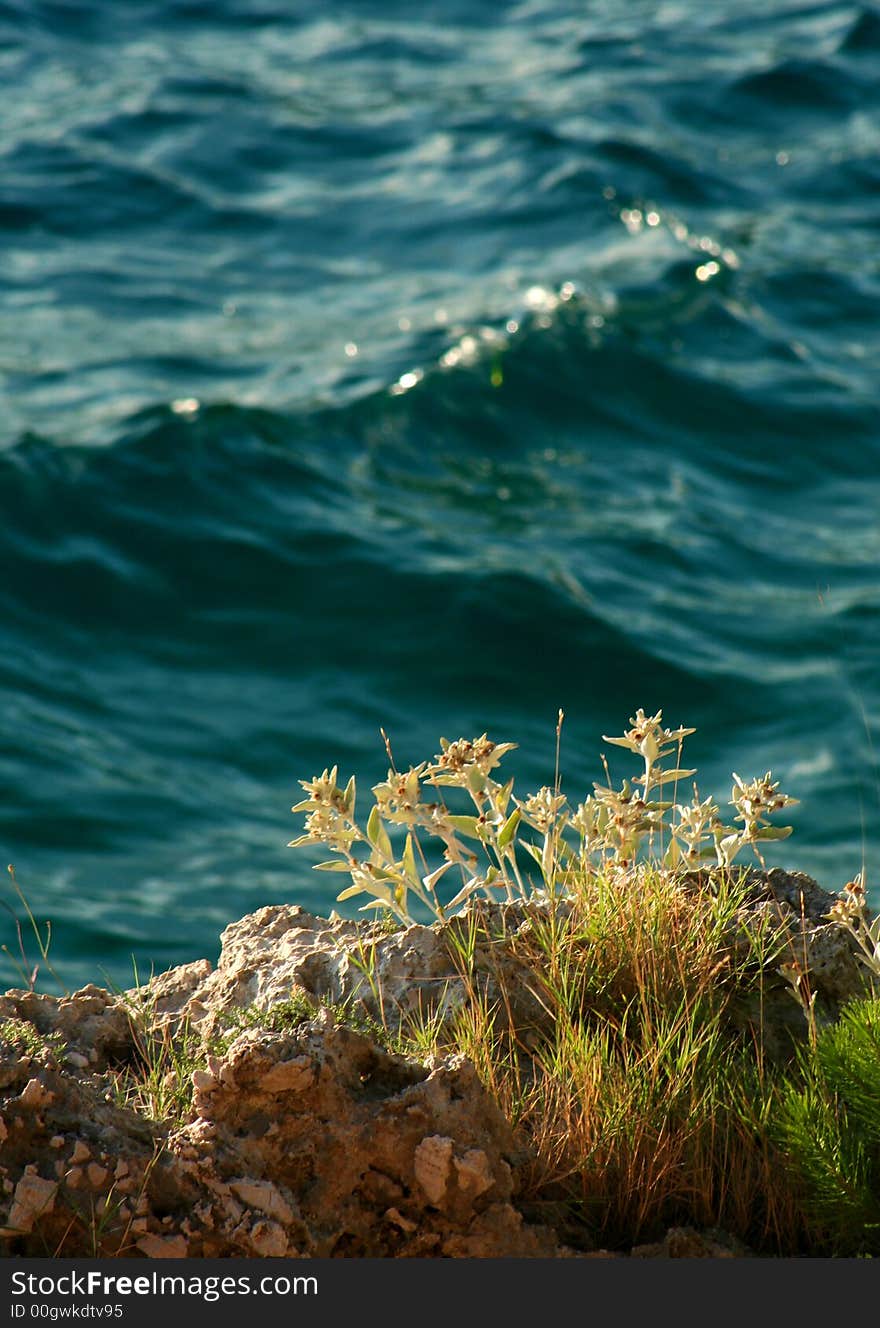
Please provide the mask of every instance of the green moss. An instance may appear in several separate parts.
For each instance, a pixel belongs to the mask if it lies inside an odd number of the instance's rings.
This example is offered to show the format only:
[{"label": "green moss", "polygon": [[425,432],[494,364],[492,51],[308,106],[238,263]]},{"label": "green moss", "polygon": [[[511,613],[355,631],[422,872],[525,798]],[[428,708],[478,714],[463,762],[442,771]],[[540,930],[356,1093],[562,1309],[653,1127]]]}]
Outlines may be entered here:
[{"label": "green moss", "polygon": [[62,1055],[66,1047],[65,1040],[60,1033],[41,1034],[29,1021],[13,1018],[8,1018],[0,1023],[0,1040],[33,1056],[45,1051],[57,1058]]},{"label": "green moss", "polygon": [[216,1055],[223,1055],[238,1036],[247,1029],[257,1029],[278,1034],[293,1031],[314,1019],[319,1012],[327,1011],[335,1022],[367,1037],[389,1049],[403,1050],[404,1039],[373,1018],[356,999],[345,1003],[336,1003],[312,998],[304,992],[297,992],[287,1000],[278,1002],[264,1009],[251,1008],[231,1011],[226,1018],[226,1027],[211,1039],[210,1052]]},{"label": "green moss", "polygon": [[232,1043],[244,1030],[257,1029],[278,1033],[292,1031],[310,1021],[316,1015],[316,1006],[305,993],[298,992],[288,1000],[279,1002],[265,1009],[253,1007],[231,1010],[225,1017],[225,1026],[222,1033],[215,1034],[210,1041],[210,1053],[222,1056]]}]

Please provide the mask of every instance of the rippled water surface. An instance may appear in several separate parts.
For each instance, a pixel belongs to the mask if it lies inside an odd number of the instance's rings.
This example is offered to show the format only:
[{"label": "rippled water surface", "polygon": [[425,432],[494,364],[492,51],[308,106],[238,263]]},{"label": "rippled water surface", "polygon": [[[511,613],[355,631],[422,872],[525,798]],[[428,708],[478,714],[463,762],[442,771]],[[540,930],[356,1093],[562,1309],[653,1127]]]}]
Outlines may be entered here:
[{"label": "rippled water surface", "polygon": [[[871,887],[880,869],[880,434],[878,408],[880,257],[880,11],[858,3],[436,0],[280,4],[280,0],[0,1],[0,842],[38,916],[53,919],[53,959],[68,984],[165,965],[215,953],[222,926],[261,904],[292,900],[327,912],[340,878],[312,874],[308,857],[289,849],[298,781],[335,762],[367,787],[385,776],[384,726],[400,765],[434,754],[439,736],[482,733],[521,743],[506,763],[525,791],[552,778],[557,707],[566,710],[562,757],[566,789],[580,798],[600,774],[601,733],[618,733],[639,704],[698,729],[688,745],[704,791],[728,798],[730,773],[775,775],[796,798],[795,835],[771,860],[809,870],[835,890],[866,861]],[[2,913],[0,931],[14,952],[14,921]]]}]

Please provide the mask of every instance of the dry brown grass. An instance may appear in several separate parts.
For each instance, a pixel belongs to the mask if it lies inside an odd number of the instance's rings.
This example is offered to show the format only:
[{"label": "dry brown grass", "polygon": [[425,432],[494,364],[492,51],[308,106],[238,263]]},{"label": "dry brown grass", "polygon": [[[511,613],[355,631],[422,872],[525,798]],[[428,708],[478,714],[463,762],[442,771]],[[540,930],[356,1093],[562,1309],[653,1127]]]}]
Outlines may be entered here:
[{"label": "dry brown grass", "polygon": [[757,1041],[733,1027],[731,1002],[772,963],[779,943],[770,935],[746,937],[736,920],[744,889],[728,872],[700,885],[666,871],[643,866],[625,871],[610,870],[571,882],[558,908],[538,911],[514,936],[495,941],[516,958],[517,984],[525,971],[543,1017],[524,1026],[516,1021],[517,992],[505,988],[505,964],[496,967],[501,996],[491,1005],[473,984],[474,997],[459,1017],[452,1036],[438,1038],[435,1050],[461,1050],[472,1058],[484,1083],[535,1152],[526,1202],[561,1205],[586,1242],[625,1246],[655,1237],[677,1222],[721,1227],[762,1248],[791,1251],[804,1236],[798,1195],[764,1129],[775,1091],[775,1072],[764,1063]]}]

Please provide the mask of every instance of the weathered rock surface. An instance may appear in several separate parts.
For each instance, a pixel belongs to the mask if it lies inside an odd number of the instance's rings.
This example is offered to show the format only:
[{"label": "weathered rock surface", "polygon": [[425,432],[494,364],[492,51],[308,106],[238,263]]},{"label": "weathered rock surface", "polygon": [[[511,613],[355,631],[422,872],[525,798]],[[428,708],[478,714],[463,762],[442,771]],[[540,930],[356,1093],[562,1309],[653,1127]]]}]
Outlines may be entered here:
[{"label": "weathered rock surface", "polygon": [[809,976],[809,991],[816,995],[815,1016],[819,1025],[836,1019],[844,1001],[869,993],[870,983],[856,943],[848,931],[826,917],[837,898],[804,873],[773,869],[766,873],[755,871],[749,874],[750,899],[741,916],[745,935],[756,935],[764,926],[781,938],[776,964],[767,972],[762,991],[738,1002],[735,1013],[741,1023],[760,1030],[766,1052],[773,1054],[787,1051],[792,1040],[806,1037],[808,1028],[804,1013],[789,983],[780,976],[777,965],[796,962]]},{"label": "weathered rock surface", "polygon": [[[528,979],[528,970],[502,945],[487,939],[486,931],[514,936],[542,906],[520,901],[509,904],[476,904],[448,926],[414,926],[388,934],[376,926],[349,920],[320,918],[297,906],[264,907],[227,927],[221,937],[222,949],[215,971],[204,961],[168,971],[150,985],[159,1012],[169,1017],[184,1017],[211,1033],[223,1028],[229,1015],[244,1009],[266,1010],[301,991],[318,1002],[343,1006],[355,1002],[377,1021],[391,1025],[412,1016],[451,1015],[469,999],[468,984],[462,979],[459,955],[464,947],[473,954],[475,970],[489,1001],[502,1000],[517,1028],[540,1027],[547,1016]],[[744,938],[770,928],[787,936],[779,962],[788,957],[806,964],[820,999],[819,1013],[834,1018],[843,1001],[866,990],[866,975],[850,935],[825,917],[836,898],[803,873],[775,870],[749,872],[749,900],[740,917]],[[802,1033],[805,1018],[775,967],[767,972],[761,1016],[757,1007],[743,1011],[743,1018],[764,1019],[771,1041],[781,1032]]]},{"label": "weathered rock surface", "polygon": [[409,1016],[452,1015],[469,997],[467,985],[462,979],[457,947],[472,944],[476,970],[489,998],[498,997],[501,981],[514,1000],[513,1014],[520,1025],[541,1018],[541,1006],[524,982],[517,982],[518,966],[514,958],[482,933],[487,921],[516,930],[535,905],[479,905],[446,927],[414,925],[389,934],[377,925],[341,919],[327,920],[296,906],[265,907],[226,928],[221,937],[221,953],[216,970],[195,974],[195,965],[169,971],[151,984],[158,1011],[168,1016],[183,1017],[209,1034],[222,1030],[231,1015],[243,1009],[265,1010],[302,992],[318,1003],[343,1007],[356,1002],[372,1019],[396,1025]]},{"label": "weathered rock surface", "polygon": [[0,1145],[0,1218],[6,1253],[20,1255],[87,1254],[95,1240],[102,1252],[164,1256],[549,1256],[558,1248],[553,1231],[526,1223],[515,1205],[518,1172],[523,1160],[505,1120],[462,1057],[423,1065],[391,1054],[323,1014],[287,1033],[245,1031],[194,1076],[193,1110],[187,1124],[169,1134],[113,1100],[107,1077],[69,1065],[49,1045],[33,1054],[3,1043],[3,1141]]},{"label": "weathered rock surface", "polygon": [[[372,1036],[346,1026],[338,1007],[356,1005],[390,1030],[411,1015],[447,1017],[469,998],[455,955],[469,947],[476,982],[491,999],[505,990],[510,1016],[522,1030],[547,1017],[517,960],[498,937],[527,927],[538,903],[476,907],[449,927],[413,927],[389,934],[376,925],[322,919],[296,907],[266,907],[225,929],[216,970],[206,960],[169,970],[138,991],[118,997],[91,985],[63,1000],[18,990],[0,996],[0,1253],[16,1256],[131,1254],[152,1258],[218,1256],[574,1257],[552,1228],[529,1219],[518,1204],[531,1159],[467,1061],[457,1056],[422,1061],[390,1053]],[[753,872],[743,925],[783,927],[797,956],[805,956],[826,1013],[866,986],[849,934],[823,918],[835,900],[807,876]],[[148,1043],[186,1031],[201,1044],[181,1125],[150,1121],[122,1100],[126,1067],[149,1060]],[[763,1018],[768,1041],[803,1029],[803,1014],[774,970],[768,974],[762,1009],[738,1011],[743,1020]],[[721,1236],[675,1228],[662,1243],[632,1251],[640,1257],[730,1257],[747,1251]],[[298,995],[301,1005],[277,1025],[247,1027],[243,1015],[269,1014]]]}]

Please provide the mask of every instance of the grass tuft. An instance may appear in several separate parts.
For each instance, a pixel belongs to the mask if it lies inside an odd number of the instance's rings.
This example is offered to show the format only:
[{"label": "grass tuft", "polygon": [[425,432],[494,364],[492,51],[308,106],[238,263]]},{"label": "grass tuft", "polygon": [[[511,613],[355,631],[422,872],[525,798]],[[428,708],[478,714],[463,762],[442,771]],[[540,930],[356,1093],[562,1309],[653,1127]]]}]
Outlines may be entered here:
[{"label": "grass tuft", "polygon": [[[669,729],[640,709],[623,736],[604,740],[639,757],[643,769],[615,787],[608,771],[587,799],[573,807],[556,784],[521,800],[493,773],[513,744],[480,739],[445,741],[435,759],[401,772],[392,765],[363,824],[357,819],[355,779],[340,787],[336,767],[303,784],[307,797],[292,809],[306,814],[305,832],[294,844],[323,844],[335,855],[318,868],[349,875],[339,900],[358,897],[408,926],[424,908],[442,923],[468,998],[453,1018],[405,1019],[399,1038],[416,1055],[464,1052],[531,1150],[534,1161],[523,1203],[564,1213],[575,1244],[624,1247],[660,1237],[673,1224],[723,1228],[760,1252],[775,1254],[874,1252],[880,1224],[880,1062],[876,1041],[876,1002],[849,1008],[838,1026],[819,1030],[813,983],[787,932],[749,906],[747,874],[733,864],[745,849],[764,867],[762,847],[791,833],[769,819],[793,802],[768,773],[748,781],[734,774],[727,821],[710,797],[677,801],[678,787],[696,773],[682,766],[682,745],[692,728]],[[761,1025],[743,1022],[743,1008],[763,1009],[765,984],[790,985],[808,1020],[808,1045],[781,1059],[765,1056]],[[870,975],[880,977],[880,924],[869,920],[862,880],[849,883],[828,919],[849,929]],[[462,909],[477,896],[517,905],[520,923],[508,929],[504,910]],[[459,889],[443,904],[436,888],[448,871],[459,875]],[[478,955],[495,954],[490,984]]]}]

